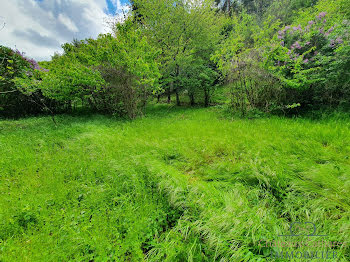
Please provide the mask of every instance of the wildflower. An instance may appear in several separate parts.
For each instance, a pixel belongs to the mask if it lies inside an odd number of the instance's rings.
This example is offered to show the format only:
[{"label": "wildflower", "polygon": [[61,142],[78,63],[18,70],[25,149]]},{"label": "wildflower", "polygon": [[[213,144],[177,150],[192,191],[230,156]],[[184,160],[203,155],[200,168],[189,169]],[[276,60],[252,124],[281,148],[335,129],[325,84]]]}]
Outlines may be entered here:
[{"label": "wildflower", "polygon": [[312,20],[307,23],[310,25],[310,26],[314,24],[315,22]]},{"label": "wildflower", "polygon": [[305,64],[309,62],[309,59],[305,59],[303,62],[304,64],[305,62]]},{"label": "wildflower", "polygon": [[334,26],[333,26],[326,32],[329,33],[330,33],[334,31]]},{"label": "wildflower", "polygon": [[282,45],[280,46],[282,46],[286,45],[285,44],[284,40],[283,42],[282,40],[280,44]]},{"label": "wildflower", "polygon": [[329,46],[332,48],[333,48],[337,45],[336,44],[335,40],[331,40],[331,42]]},{"label": "wildflower", "polygon": [[339,37],[337,37],[336,41],[338,44],[342,44],[343,42],[343,40]]},{"label": "wildflower", "polygon": [[294,43],[295,48],[300,49],[302,48],[298,41]]},{"label": "wildflower", "polygon": [[305,45],[310,45],[312,43],[309,41],[305,43],[307,44]]},{"label": "wildflower", "polygon": [[326,12],[322,12],[316,17],[320,20],[326,16],[328,14]]}]

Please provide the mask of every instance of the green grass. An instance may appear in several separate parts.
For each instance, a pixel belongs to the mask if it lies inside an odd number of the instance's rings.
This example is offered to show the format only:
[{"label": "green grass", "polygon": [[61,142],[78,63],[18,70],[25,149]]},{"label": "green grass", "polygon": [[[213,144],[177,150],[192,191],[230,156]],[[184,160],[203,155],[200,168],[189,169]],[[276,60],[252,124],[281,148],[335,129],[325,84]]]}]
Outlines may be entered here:
[{"label": "green grass", "polygon": [[[150,107],[145,117],[132,121],[124,121],[97,115],[89,116],[58,116],[56,128],[49,117],[39,117],[20,120],[1,120],[0,126],[0,261],[254,261],[272,261],[267,257],[274,248],[258,247],[261,240],[279,240],[278,235],[287,234],[291,221],[315,222],[319,234],[326,234],[328,241],[350,242],[350,121],[333,118],[325,120],[290,119],[273,117],[250,120],[227,118],[218,108],[202,109],[181,109],[162,105]],[[337,249],[339,261],[349,261],[349,245],[345,244]]]}]

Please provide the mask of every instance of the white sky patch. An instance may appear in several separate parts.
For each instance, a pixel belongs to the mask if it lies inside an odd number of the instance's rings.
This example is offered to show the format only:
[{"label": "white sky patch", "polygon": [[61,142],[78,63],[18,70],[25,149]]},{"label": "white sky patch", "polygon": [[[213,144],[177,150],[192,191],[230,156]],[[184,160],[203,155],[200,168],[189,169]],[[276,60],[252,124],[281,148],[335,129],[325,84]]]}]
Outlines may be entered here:
[{"label": "white sky patch", "polygon": [[91,1],[88,8],[85,8],[83,12],[84,19],[90,21],[94,24],[95,30],[99,32],[100,33],[105,33],[109,31],[106,24],[106,20],[108,19],[108,15],[106,15],[103,11],[104,5],[101,6],[99,3],[100,1],[97,2]]},{"label": "white sky patch", "polygon": [[[62,52],[61,45],[74,39],[96,38],[101,33],[109,32],[106,22],[112,17],[105,14],[104,11],[107,7],[105,0],[43,0],[39,1],[29,0],[0,0],[0,45],[2,45],[25,52],[27,56],[39,60],[49,60],[52,55],[56,52]],[[128,11],[129,7],[117,0],[117,17],[121,15],[123,10]],[[1,29],[4,21],[6,23],[5,27]]]},{"label": "white sky patch", "polygon": [[68,17],[63,14],[59,14],[58,19],[61,23],[65,25],[70,31],[75,32],[79,32],[78,28],[77,27],[69,18],[70,17]]}]

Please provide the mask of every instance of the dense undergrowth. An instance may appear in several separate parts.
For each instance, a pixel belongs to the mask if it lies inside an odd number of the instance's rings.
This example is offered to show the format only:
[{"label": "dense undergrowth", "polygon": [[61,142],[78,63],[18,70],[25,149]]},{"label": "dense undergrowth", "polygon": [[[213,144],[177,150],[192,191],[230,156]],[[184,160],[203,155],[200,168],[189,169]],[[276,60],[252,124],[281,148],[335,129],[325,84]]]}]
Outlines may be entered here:
[{"label": "dense undergrowth", "polygon": [[[15,121],[5,120],[0,121],[0,242],[0,261],[246,261],[273,261],[269,256],[275,248],[258,246],[264,241],[277,240],[289,230],[289,224],[296,221],[309,221],[317,225],[317,232],[326,236],[327,241],[350,242],[350,203],[349,199],[350,143],[349,122],[335,117],[324,120],[272,118],[242,119],[224,117],[220,109],[184,109],[160,105],[148,108],[145,117],[132,121],[125,121],[98,115],[88,116],[56,116],[57,127],[49,117],[29,118]],[[339,261],[349,261],[350,248],[345,244],[337,249]]]}]

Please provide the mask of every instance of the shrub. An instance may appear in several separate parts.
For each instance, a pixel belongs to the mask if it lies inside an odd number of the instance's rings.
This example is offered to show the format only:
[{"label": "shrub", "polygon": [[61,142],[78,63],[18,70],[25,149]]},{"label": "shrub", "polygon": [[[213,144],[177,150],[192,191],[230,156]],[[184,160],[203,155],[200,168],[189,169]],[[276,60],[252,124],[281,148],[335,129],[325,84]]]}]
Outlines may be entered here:
[{"label": "shrub", "polygon": [[299,102],[304,106],[318,107],[322,105],[336,106],[349,99],[349,74],[348,69],[350,65],[349,32],[349,22],[345,21],[341,24],[335,24],[331,25],[327,23],[326,12],[321,12],[314,20],[310,20],[306,26],[287,26],[278,32],[278,35],[274,38],[275,44],[265,55],[266,68],[276,76],[285,86],[290,98],[290,102]]},{"label": "shrub", "polygon": [[[155,61],[157,54],[156,50],[148,44],[148,40],[142,33],[141,29],[129,20],[121,24],[119,23],[113,26],[114,34],[101,35],[96,39],[87,39],[83,41],[74,40],[72,44],[63,44],[64,55],[55,55],[50,62],[42,63],[50,69],[43,69],[33,60],[29,60],[19,53],[15,53],[8,49],[1,67],[4,90],[1,94],[6,113],[21,110],[24,114],[32,113],[33,110],[42,111],[46,110],[52,112],[66,110],[71,110],[72,104],[77,102],[96,111],[133,118],[142,113],[146,105],[148,97],[159,90],[158,83],[159,74],[158,65]],[[31,101],[27,106],[18,107],[24,102]],[[12,55],[16,59],[10,59]],[[31,103],[36,104],[34,108]]]},{"label": "shrub", "polygon": [[[157,53],[153,47],[149,45],[147,38],[142,35],[142,32],[131,20],[127,20],[122,24],[118,23],[113,27],[114,33],[110,34],[100,35],[96,40],[89,39],[71,44],[66,44],[62,47],[65,51],[64,57],[67,61],[74,62],[73,68],[77,67],[80,70],[74,70],[70,72],[69,69],[62,68],[61,72],[65,75],[76,75],[78,82],[83,80],[79,75],[83,74],[84,82],[79,84],[80,88],[75,90],[74,86],[65,93],[67,97],[74,95],[77,91],[79,97],[85,97],[89,103],[89,106],[95,110],[112,114],[134,118],[143,112],[149,95],[155,93],[159,88],[157,83],[159,76],[158,65],[155,61]],[[64,84],[69,86],[70,80],[67,79],[68,83]]]},{"label": "shrub", "polygon": [[39,90],[32,90],[32,92],[28,92],[19,84],[18,79],[23,79],[22,83],[24,84],[24,79],[34,79],[36,74],[41,70],[46,70],[39,67],[38,63],[34,59],[29,59],[22,53],[0,45],[0,115],[15,117],[42,112],[44,110],[43,103],[50,103],[49,99],[46,99]]},{"label": "shrub", "polygon": [[69,108],[74,100],[86,101],[90,100],[93,94],[101,89],[104,84],[104,80],[98,71],[81,63],[76,59],[66,56],[62,56],[53,60],[50,64],[50,71],[42,75],[42,79],[39,83],[38,87],[46,97],[65,104]]},{"label": "shrub", "polygon": [[267,19],[261,29],[254,16],[244,13],[240,15],[232,18],[231,31],[228,36],[223,42],[221,48],[212,58],[216,63],[224,76],[230,87],[231,101],[231,107],[234,111],[238,111],[244,115],[251,110],[256,111],[256,109],[266,112],[271,112],[272,110],[285,108],[283,98],[285,94],[280,82],[281,81],[262,66],[262,47],[269,43],[272,35],[281,22],[275,21],[271,18]]}]

